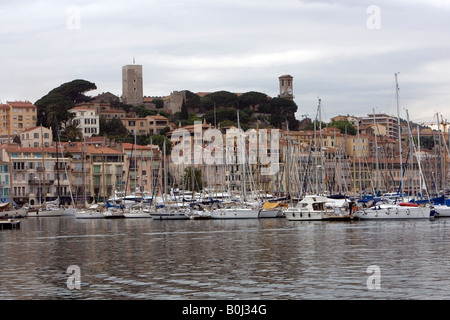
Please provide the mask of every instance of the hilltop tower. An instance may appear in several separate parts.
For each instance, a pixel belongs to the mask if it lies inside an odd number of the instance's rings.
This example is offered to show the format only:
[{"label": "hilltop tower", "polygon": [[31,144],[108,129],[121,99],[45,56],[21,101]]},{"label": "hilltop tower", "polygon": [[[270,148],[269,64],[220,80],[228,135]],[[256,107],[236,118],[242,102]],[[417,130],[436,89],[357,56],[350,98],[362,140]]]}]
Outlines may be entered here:
[{"label": "hilltop tower", "polygon": [[290,75],[283,75],[279,77],[279,82],[280,94],[277,96],[280,98],[284,98],[292,100],[294,99],[293,90],[293,77]]},{"label": "hilltop tower", "polygon": [[122,67],[122,89],[123,87],[122,96],[123,102],[127,104],[135,106],[139,105],[143,105],[143,78],[142,65],[127,65]]}]

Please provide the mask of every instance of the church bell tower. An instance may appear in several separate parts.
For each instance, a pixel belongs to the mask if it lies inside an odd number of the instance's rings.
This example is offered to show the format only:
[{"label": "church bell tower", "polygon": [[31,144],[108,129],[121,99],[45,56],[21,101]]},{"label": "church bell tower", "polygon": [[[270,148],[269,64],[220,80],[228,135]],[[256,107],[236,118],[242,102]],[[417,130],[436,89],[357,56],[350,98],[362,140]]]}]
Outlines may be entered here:
[{"label": "church bell tower", "polygon": [[292,100],[294,99],[293,90],[293,77],[290,75],[283,75],[279,77],[279,82],[280,94],[277,96],[280,98],[284,98]]}]

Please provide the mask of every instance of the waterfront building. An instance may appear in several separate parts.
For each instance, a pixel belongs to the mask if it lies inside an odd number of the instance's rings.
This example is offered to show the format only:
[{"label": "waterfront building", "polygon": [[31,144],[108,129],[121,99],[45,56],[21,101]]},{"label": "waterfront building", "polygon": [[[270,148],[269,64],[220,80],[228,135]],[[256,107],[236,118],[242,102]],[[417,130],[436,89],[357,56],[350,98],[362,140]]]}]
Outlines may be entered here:
[{"label": "waterfront building", "polygon": [[63,172],[63,170],[71,160],[62,155],[62,150],[55,146],[43,147],[23,147],[17,144],[9,143],[0,146],[2,161],[8,161],[11,156],[12,169],[11,176],[13,180],[13,188],[12,193],[14,201],[19,204],[29,203],[34,204],[42,203],[44,199],[51,200],[59,196],[63,202],[70,203],[70,195],[69,172]]},{"label": "waterfront building", "polygon": [[99,134],[100,130],[99,123],[99,117],[96,111],[88,106],[78,106],[67,111],[75,115],[71,122],[77,125],[81,132],[84,138],[86,137],[90,137],[95,134]]},{"label": "waterfront building", "polygon": [[[52,144],[53,138],[52,130],[41,126],[37,126],[39,127],[34,127],[23,131],[20,135],[20,141],[22,147],[33,147],[38,148],[42,147],[41,143],[43,142],[43,147],[48,147]],[[41,138],[41,134],[43,135]]]},{"label": "waterfront building", "polygon": [[[398,117],[390,116],[384,113],[380,113],[378,114],[368,114],[367,117],[360,117],[360,126],[362,127],[366,125],[373,125],[374,122],[381,125],[385,127],[385,133],[389,138],[398,139]],[[379,130],[378,135],[382,134]]]},{"label": "waterfront building", "polygon": [[0,203],[5,203],[10,202],[10,189],[9,170],[9,164],[8,162],[0,161]]},{"label": "waterfront building", "polygon": [[36,126],[37,116],[37,107],[29,101],[16,101],[14,102],[6,102],[6,104],[0,104],[0,135],[18,135],[25,130]]},{"label": "waterfront building", "polygon": [[156,194],[156,190],[161,190],[162,184],[162,177],[161,172],[162,168],[161,163],[161,153],[157,145],[149,145],[145,146],[128,143],[124,143],[118,148],[122,148],[125,156],[125,168],[128,173],[125,181],[128,180],[126,184],[126,193],[139,192],[149,195]]},{"label": "waterfront building", "polygon": [[120,119],[128,131],[132,134],[136,133],[138,135],[147,135],[145,134],[153,135],[160,134],[160,132],[168,127],[173,130],[169,121],[166,117],[159,115],[149,115],[144,118],[132,117],[134,118],[128,117]]},{"label": "waterfront building", "polygon": [[80,204],[85,196],[87,201],[103,201],[103,199],[114,195],[114,190],[121,189],[125,184],[128,171],[124,167],[124,158],[123,153],[113,148],[97,144],[88,144],[80,142],[72,142],[68,143],[64,143],[64,152],[70,155],[71,159],[70,164],[70,175],[73,194],[76,202]]}]

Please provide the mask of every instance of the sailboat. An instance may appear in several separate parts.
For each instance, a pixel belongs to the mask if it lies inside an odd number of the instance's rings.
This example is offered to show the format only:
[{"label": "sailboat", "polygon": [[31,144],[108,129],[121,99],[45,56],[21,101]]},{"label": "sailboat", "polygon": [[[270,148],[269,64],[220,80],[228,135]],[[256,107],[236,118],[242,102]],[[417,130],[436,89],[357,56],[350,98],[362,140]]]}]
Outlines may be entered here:
[{"label": "sailboat", "polygon": [[86,185],[84,182],[86,173],[85,166],[85,142],[83,142],[82,149],[82,165],[83,177],[82,175],[83,181],[83,207],[76,210],[75,215],[76,219],[101,219],[105,218],[104,209],[103,207],[97,204],[93,204],[89,205],[87,204],[86,195]]},{"label": "sailboat", "polygon": [[47,194],[46,187],[46,179],[45,174],[46,176],[45,163],[45,154],[43,138],[43,127],[41,124],[41,138],[42,160],[42,168],[43,194],[44,194],[43,198],[43,202],[37,206],[33,206],[28,209],[27,216],[30,217],[57,217],[62,215],[64,211],[64,208],[61,208],[58,204],[48,203],[46,199]]},{"label": "sailboat", "polygon": [[167,189],[168,182],[167,181],[168,174],[167,174],[166,151],[166,141],[164,141],[163,148],[163,158],[160,163],[160,169],[163,165],[164,173],[164,181],[162,197],[158,197],[152,202],[152,206],[149,210],[149,213],[153,220],[186,220],[190,219],[188,215],[190,211],[189,207],[186,207],[182,202],[180,206],[178,203],[170,204],[167,201],[168,194]]},{"label": "sailboat", "polygon": [[[298,202],[296,206],[292,207],[288,207],[288,209],[284,211],[285,216],[288,220],[295,221],[327,220],[330,216],[334,214],[334,209],[330,209],[327,205],[329,199],[319,193],[324,190],[322,186],[324,180],[322,173],[320,181],[318,172],[316,170],[315,175],[315,192],[318,194],[307,194],[303,196],[302,200]],[[321,99],[319,99],[317,112],[318,120],[317,117],[314,126],[314,145],[315,159],[317,162],[317,151],[319,150],[320,154],[321,164],[314,167],[319,168],[324,168],[322,149],[322,139],[321,116]],[[317,120],[319,124],[319,132],[320,134],[319,143],[317,143],[316,132],[316,126]],[[288,171],[287,175],[289,176],[290,172]],[[288,149],[289,147],[289,141],[288,143]]]},{"label": "sailboat", "polygon": [[[130,207],[125,207],[122,211],[123,216],[126,218],[151,218],[150,212],[148,207],[144,207],[144,192],[141,192],[139,187],[139,191],[138,193],[138,188],[136,188],[137,182],[137,171],[136,174],[135,179],[135,183],[134,185],[136,189],[136,191],[135,195],[140,198],[140,203],[133,202],[135,204]],[[137,168],[137,152],[136,147],[137,143],[136,138],[136,130],[134,133],[134,167]],[[114,210],[110,208],[109,210]],[[138,195],[140,194],[141,196]]]},{"label": "sailboat", "polygon": [[255,219],[259,218],[260,213],[261,209],[259,203],[255,203],[257,204],[247,202],[246,187],[246,164],[247,160],[246,158],[245,135],[240,134],[241,130],[239,116],[239,110],[237,110],[238,134],[238,149],[241,154],[240,160],[241,162],[241,193],[239,202],[233,202],[222,204],[222,206],[217,208],[211,209],[210,216],[211,219]]},{"label": "sailboat", "polygon": [[[402,202],[398,202],[394,203],[390,203],[376,204],[368,208],[364,208],[358,209],[355,213],[355,217],[361,219],[386,219],[390,220],[395,219],[428,219],[434,212],[429,205],[422,206],[416,203]],[[399,151],[400,163],[401,172],[403,167],[402,155],[401,134],[399,103],[399,97],[398,93],[399,91],[397,77],[398,74],[395,74],[396,87],[397,107],[398,129]],[[401,182],[400,183],[402,199],[404,198],[403,185],[403,175],[400,171]]]}]

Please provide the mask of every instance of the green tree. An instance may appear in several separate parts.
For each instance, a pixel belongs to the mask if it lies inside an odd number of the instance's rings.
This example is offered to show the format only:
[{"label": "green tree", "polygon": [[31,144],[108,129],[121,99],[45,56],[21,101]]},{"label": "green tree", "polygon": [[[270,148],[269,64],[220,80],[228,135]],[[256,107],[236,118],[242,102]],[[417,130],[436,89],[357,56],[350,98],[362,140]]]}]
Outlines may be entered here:
[{"label": "green tree", "polygon": [[325,128],[327,127],[327,123],[318,121],[319,120],[313,120],[306,128],[306,130],[310,130],[311,131],[315,129],[318,130],[321,128]]},{"label": "green tree", "polygon": [[262,113],[267,111],[271,109],[269,108],[270,104],[270,99],[266,94],[258,92],[253,91],[242,94],[238,99],[239,101],[239,108],[243,109],[246,108],[251,108],[258,111]]},{"label": "green tree", "polygon": [[152,103],[154,103],[156,108],[159,109],[163,109],[164,107],[164,101],[160,98],[154,98],[153,100],[152,98]]},{"label": "green tree", "polygon": [[205,96],[206,97],[210,98],[216,104],[216,108],[219,107],[232,107],[237,108],[239,104],[239,100],[237,94],[226,91],[216,91],[218,92],[211,93]]},{"label": "green tree", "polygon": [[166,136],[162,135],[152,135],[146,139],[146,144],[149,144],[158,145],[161,152],[163,153],[164,140],[166,143],[166,155],[169,156],[172,149],[172,143]]},{"label": "green tree", "polygon": [[200,169],[194,168],[194,171],[192,167],[189,167],[185,168],[183,176],[181,181],[183,190],[189,190],[199,192],[203,189],[202,173]]},{"label": "green tree", "polygon": [[[209,123],[214,123],[214,119],[218,123],[223,122],[221,121],[227,120],[238,123],[237,122],[237,114],[238,110],[234,108],[228,107],[219,107],[214,113],[214,110],[211,110],[205,113],[206,114],[202,117]],[[239,110],[239,122],[242,124],[247,124],[250,122],[251,118],[249,114],[248,114],[243,110]]]},{"label": "green tree", "polygon": [[338,121],[332,121],[329,126],[330,127],[339,129],[341,134],[357,135],[356,129],[349,121],[345,120],[340,120]]},{"label": "green tree", "polygon": [[68,125],[67,125],[64,131],[63,130],[63,135],[62,140],[70,141],[74,142],[76,141],[80,141],[83,139],[83,135],[81,131],[81,129],[77,124],[73,123]]},{"label": "green tree", "polygon": [[275,127],[280,128],[288,121],[290,130],[298,130],[299,126],[299,121],[295,118],[295,114],[298,108],[294,101],[288,99],[280,98],[272,98],[270,101],[270,106],[271,116],[269,120],[270,124]]},{"label": "green tree", "polygon": [[114,136],[125,136],[129,135],[129,133],[125,126],[123,124],[121,120],[117,118],[114,118],[110,120],[106,120],[102,115],[100,118],[100,134],[104,135],[110,138]]},{"label": "green tree", "polygon": [[45,127],[51,127],[53,131],[53,138],[57,138],[56,130],[60,130],[67,125],[69,120],[73,117],[68,111],[70,109],[74,107],[77,103],[89,101],[91,98],[83,94],[86,92],[97,89],[96,84],[83,80],[73,80],[73,81],[66,83],[52,90],[45,96],[35,102],[37,109],[37,125],[42,125]]},{"label": "green tree", "polygon": [[185,100],[188,111],[192,112],[196,109],[198,109],[200,110],[202,106],[201,97],[196,94],[188,90],[185,90]]},{"label": "green tree", "polygon": [[188,109],[187,108],[185,99],[183,99],[182,106],[181,105],[180,119],[183,120],[187,120],[189,117]]}]

